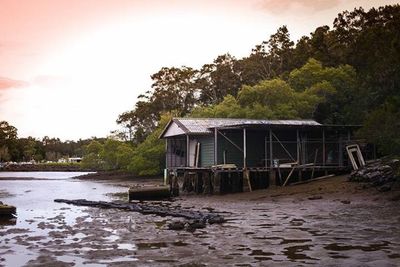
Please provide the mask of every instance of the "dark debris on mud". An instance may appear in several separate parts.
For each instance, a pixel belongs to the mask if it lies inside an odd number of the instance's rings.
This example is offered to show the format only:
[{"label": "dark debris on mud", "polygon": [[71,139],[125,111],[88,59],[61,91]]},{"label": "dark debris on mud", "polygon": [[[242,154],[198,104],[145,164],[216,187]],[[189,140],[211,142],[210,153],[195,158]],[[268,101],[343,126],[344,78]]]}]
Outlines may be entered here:
[{"label": "dark debris on mud", "polygon": [[363,167],[359,169],[352,172],[349,178],[349,181],[356,182],[360,182],[367,183],[374,187],[377,187],[379,191],[385,192],[386,191],[390,191],[395,183],[400,181],[400,179],[397,174],[400,168],[400,160],[396,159],[388,160],[382,159],[378,159],[368,163]]},{"label": "dark debris on mud", "polygon": [[91,201],[83,199],[72,200],[62,199],[55,199],[54,201],[58,203],[63,203],[75,205],[101,208],[106,209],[117,209],[141,213],[142,214],[152,214],[164,217],[167,216],[184,218],[186,221],[175,221],[168,224],[168,229],[173,230],[181,230],[185,229],[189,231],[193,231],[196,229],[206,228],[206,224],[220,224],[225,222],[225,218],[217,213],[211,212],[205,212],[186,209],[179,207],[173,207],[168,205],[143,203],[125,203],[115,202],[95,201]]}]

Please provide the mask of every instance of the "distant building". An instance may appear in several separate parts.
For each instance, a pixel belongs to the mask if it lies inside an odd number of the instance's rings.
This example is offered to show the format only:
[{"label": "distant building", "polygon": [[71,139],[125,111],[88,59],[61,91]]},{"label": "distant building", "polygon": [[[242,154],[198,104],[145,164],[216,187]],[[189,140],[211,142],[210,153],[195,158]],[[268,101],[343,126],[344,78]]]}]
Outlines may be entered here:
[{"label": "distant building", "polygon": [[67,158],[60,158],[58,161],[58,163],[78,163],[82,161],[82,158],[80,157],[71,157]]},{"label": "distant building", "polygon": [[71,163],[79,163],[83,160],[82,159],[81,157],[70,157],[69,159],[68,157],[68,162]]}]

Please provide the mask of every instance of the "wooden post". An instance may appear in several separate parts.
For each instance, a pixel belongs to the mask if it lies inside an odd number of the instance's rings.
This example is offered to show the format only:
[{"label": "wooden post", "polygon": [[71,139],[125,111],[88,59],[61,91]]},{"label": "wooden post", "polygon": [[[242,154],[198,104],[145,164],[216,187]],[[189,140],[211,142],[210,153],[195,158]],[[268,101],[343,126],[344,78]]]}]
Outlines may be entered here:
[{"label": "wooden post", "polygon": [[325,131],[323,127],[322,132],[322,154],[323,166],[327,165],[326,164],[326,154],[325,139]]},{"label": "wooden post", "polygon": [[300,157],[300,140],[299,131],[297,128],[296,132],[297,148],[297,160],[298,164],[301,164]]},{"label": "wooden post", "polygon": [[207,172],[203,172],[203,193],[206,194],[210,194],[211,192],[211,185],[210,176],[209,172],[205,171]]},{"label": "wooden post", "polygon": [[302,156],[302,160],[301,164],[307,164],[308,159],[307,154],[307,133],[305,133],[307,132],[303,133],[302,140],[302,150],[301,148]]},{"label": "wooden post", "polygon": [[272,145],[273,147],[272,142],[272,131],[270,127],[269,131],[269,135],[270,147],[270,168],[273,168],[273,149]]},{"label": "wooden post", "polygon": [[251,192],[252,190],[250,179],[250,171],[246,169],[244,169],[243,172],[243,192]]},{"label": "wooden post", "polygon": [[246,158],[247,156],[246,153],[247,153],[246,150],[247,150],[246,145],[246,128],[243,128],[243,167],[245,170],[247,166],[246,162]]},{"label": "wooden post", "polygon": [[201,142],[200,144],[198,141],[196,148],[196,160],[195,165],[196,169],[198,166],[199,168],[200,156]]},{"label": "wooden post", "polygon": [[165,157],[166,163],[165,167],[167,168],[169,167],[168,162],[168,153],[169,155],[168,150],[168,137],[165,141],[165,153],[166,153]]},{"label": "wooden post", "polygon": [[[323,162],[323,166],[326,166],[326,143],[325,128],[323,128],[322,133],[323,145],[322,150]],[[328,172],[325,168],[324,174],[327,175],[328,175]]]},{"label": "wooden post", "polygon": [[194,191],[196,194],[200,193],[200,189],[202,189],[201,186],[202,188],[202,183],[200,182],[201,176],[200,178],[199,172],[196,171],[193,175],[194,183],[193,182],[194,186]]},{"label": "wooden post", "polygon": [[172,188],[171,193],[172,191],[172,196],[179,196],[179,190],[178,175],[174,175],[172,178]]},{"label": "wooden post", "polygon": [[226,152],[228,151],[224,150],[223,151],[223,164],[226,164],[227,163],[226,158]]},{"label": "wooden post", "polygon": [[217,141],[218,137],[218,132],[217,128],[214,128],[214,165],[217,165],[218,164],[217,155],[218,155],[217,152],[218,145]]},{"label": "wooden post", "polygon": [[190,140],[189,135],[186,135],[186,152],[187,150],[186,157],[186,166],[189,167],[190,165]]},{"label": "wooden post", "polygon": [[338,157],[339,161],[339,166],[342,167],[343,165],[343,142],[341,134],[339,137],[339,150],[338,154],[339,153]]},{"label": "wooden post", "polygon": [[270,168],[269,175],[269,187],[271,188],[276,186],[276,174],[275,170],[271,169]]},{"label": "wooden post", "polygon": [[315,150],[314,164],[312,170],[311,179],[315,178],[314,177],[315,166],[317,161],[318,149]]},{"label": "wooden post", "polygon": [[218,172],[214,172],[213,175],[212,179],[213,181],[212,180],[213,188],[213,193],[220,194],[221,192],[221,183],[220,174]]},{"label": "wooden post", "polygon": [[267,135],[265,135],[264,140],[264,167],[267,168],[268,166],[268,149],[267,142],[268,144],[267,139]]},{"label": "wooden post", "polygon": [[183,180],[182,191],[187,192],[191,192],[192,190],[192,185],[190,179],[190,175],[188,171],[185,171],[184,173]]}]

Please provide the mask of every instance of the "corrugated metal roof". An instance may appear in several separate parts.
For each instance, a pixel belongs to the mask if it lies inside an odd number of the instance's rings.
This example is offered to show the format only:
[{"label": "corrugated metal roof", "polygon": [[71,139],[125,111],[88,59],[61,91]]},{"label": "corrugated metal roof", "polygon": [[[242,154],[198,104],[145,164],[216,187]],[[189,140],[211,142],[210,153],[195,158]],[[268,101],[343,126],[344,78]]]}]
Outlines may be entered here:
[{"label": "corrugated metal roof", "polygon": [[[216,118],[175,118],[170,122],[174,122],[180,127],[188,134],[207,134],[212,133],[211,129],[215,128],[224,127],[247,126],[269,125],[282,126],[320,126],[322,125],[313,120],[266,120],[244,119],[238,119]],[[169,124],[168,125],[166,128],[168,128]]]}]

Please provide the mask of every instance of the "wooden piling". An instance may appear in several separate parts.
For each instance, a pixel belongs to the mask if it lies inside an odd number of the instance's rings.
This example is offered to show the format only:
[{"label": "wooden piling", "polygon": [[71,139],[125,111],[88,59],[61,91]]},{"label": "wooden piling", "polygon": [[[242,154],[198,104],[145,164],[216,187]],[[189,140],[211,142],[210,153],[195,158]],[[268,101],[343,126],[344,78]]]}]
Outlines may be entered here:
[{"label": "wooden piling", "polygon": [[173,175],[172,177],[171,184],[171,196],[179,196],[179,188],[178,177],[177,175]]},{"label": "wooden piling", "polygon": [[269,172],[269,187],[276,187],[276,171],[272,169]]},{"label": "wooden piling", "polygon": [[213,193],[218,194],[222,193],[221,192],[221,178],[219,173],[218,172],[214,172],[213,175],[212,179]]},{"label": "wooden piling", "polygon": [[204,172],[203,175],[203,193],[206,194],[211,194],[212,192],[212,188],[210,174],[209,172]]},{"label": "wooden piling", "polygon": [[243,170],[243,192],[251,192],[252,190],[250,178],[250,171],[248,169],[244,169],[246,170]]}]

